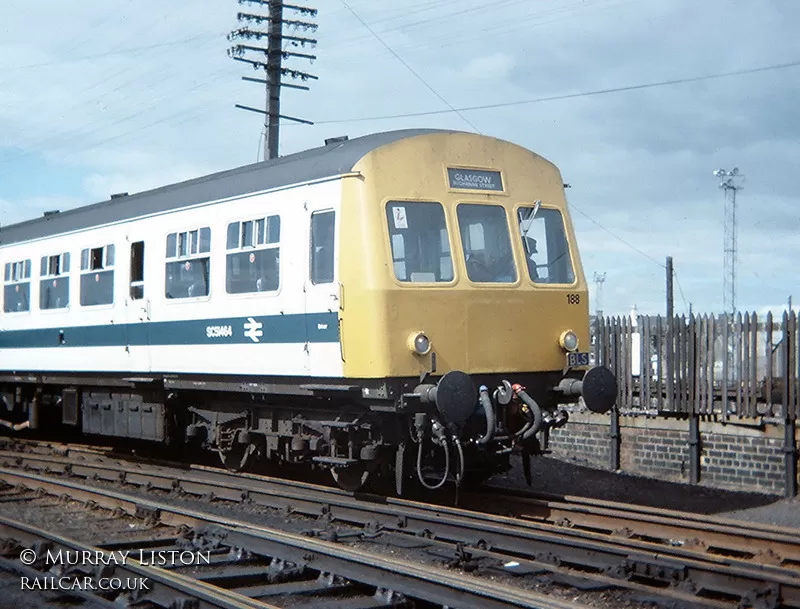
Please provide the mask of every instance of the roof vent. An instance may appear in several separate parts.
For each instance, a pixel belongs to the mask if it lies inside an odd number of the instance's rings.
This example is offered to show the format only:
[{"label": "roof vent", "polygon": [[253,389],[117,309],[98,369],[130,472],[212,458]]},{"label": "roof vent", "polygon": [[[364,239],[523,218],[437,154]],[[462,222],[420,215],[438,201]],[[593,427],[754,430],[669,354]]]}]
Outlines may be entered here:
[{"label": "roof vent", "polygon": [[333,144],[336,144],[341,143],[347,141],[349,139],[347,135],[343,135],[345,136],[341,136],[330,138],[328,138],[324,140],[326,146]]},{"label": "roof vent", "polygon": [[123,193],[119,193],[111,194],[110,199],[116,199],[125,197],[129,196],[127,192],[121,192]]},{"label": "roof vent", "polygon": [[60,213],[60,210],[49,210],[43,212],[43,217],[50,217],[56,215]]}]

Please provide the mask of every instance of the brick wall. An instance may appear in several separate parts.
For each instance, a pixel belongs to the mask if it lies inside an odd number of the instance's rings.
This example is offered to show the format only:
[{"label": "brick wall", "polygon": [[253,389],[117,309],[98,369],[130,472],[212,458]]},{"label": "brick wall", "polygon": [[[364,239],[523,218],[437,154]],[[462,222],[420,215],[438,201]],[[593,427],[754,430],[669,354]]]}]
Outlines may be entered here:
[{"label": "brick wall", "polygon": [[661,429],[626,427],[621,429],[620,463],[623,470],[655,478],[674,481],[688,481],[689,461],[688,441],[689,437],[688,432],[669,429]]},{"label": "brick wall", "polygon": [[610,442],[608,438],[609,428],[606,426],[589,423],[570,422],[564,427],[550,432],[550,449],[554,452],[600,468],[606,467],[610,460]]},{"label": "brick wall", "polygon": [[702,436],[701,468],[703,477],[714,485],[726,488],[743,488],[780,493],[784,490],[784,470],[783,439],[771,437],[750,437],[710,432]]},{"label": "brick wall", "polygon": [[[711,487],[779,494],[784,492],[783,428],[771,425],[762,430],[755,425],[743,426],[700,421],[701,442],[700,483]],[[690,459],[688,420],[629,416],[620,418],[620,471],[671,481],[689,482]],[[554,455],[596,468],[608,469],[610,465],[611,445],[608,416],[579,413],[571,415],[570,422],[563,428],[551,431],[549,446]]]}]

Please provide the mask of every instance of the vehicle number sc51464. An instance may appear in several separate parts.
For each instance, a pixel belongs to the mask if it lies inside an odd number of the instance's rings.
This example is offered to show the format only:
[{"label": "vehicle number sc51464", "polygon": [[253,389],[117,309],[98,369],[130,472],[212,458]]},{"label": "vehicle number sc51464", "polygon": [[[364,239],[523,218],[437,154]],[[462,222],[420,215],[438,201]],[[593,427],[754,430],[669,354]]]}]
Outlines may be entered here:
[{"label": "vehicle number sc51464", "polygon": [[208,338],[216,338],[231,337],[233,334],[232,326],[228,325],[217,325],[213,326],[206,326],[206,333]]}]

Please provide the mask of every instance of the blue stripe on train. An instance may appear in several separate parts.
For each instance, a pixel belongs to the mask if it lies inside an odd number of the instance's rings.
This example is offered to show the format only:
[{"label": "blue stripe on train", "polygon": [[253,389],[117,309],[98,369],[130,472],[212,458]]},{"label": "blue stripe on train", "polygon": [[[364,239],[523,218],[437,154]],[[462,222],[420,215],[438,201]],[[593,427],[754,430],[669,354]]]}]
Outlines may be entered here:
[{"label": "blue stripe on train", "polygon": [[339,343],[338,317],[337,313],[319,313],[172,321],[68,327],[55,327],[43,329],[0,330],[0,349],[41,348],[50,348],[62,345],[61,332],[63,332],[63,347],[76,347],[148,346],[229,344],[324,343]]}]

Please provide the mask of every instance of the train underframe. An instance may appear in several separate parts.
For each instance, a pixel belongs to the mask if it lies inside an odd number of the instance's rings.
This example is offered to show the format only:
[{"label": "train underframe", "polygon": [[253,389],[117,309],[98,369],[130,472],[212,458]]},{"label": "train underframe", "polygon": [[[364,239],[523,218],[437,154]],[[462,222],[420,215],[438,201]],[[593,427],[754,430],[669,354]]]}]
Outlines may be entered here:
[{"label": "train underframe", "polygon": [[217,379],[182,377],[138,378],[83,376],[47,376],[18,374],[0,377],[0,423],[13,432],[30,436],[45,432],[73,431],[69,435],[163,444],[179,453],[188,446],[217,453],[225,468],[241,472],[257,464],[302,464],[328,469],[339,487],[352,492],[376,482],[383,490],[391,486],[400,495],[411,485],[437,490],[448,484],[478,483],[511,467],[511,455],[519,455],[529,477],[529,456],[542,452],[541,435],[568,422],[568,414],[559,405],[576,401],[581,394],[590,408],[601,413],[612,407],[617,385],[612,374],[602,367],[586,371],[563,371],[515,375],[514,383],[499,375],[470,376],[456,371],[439,378],[312,382],[301,379]]}]

